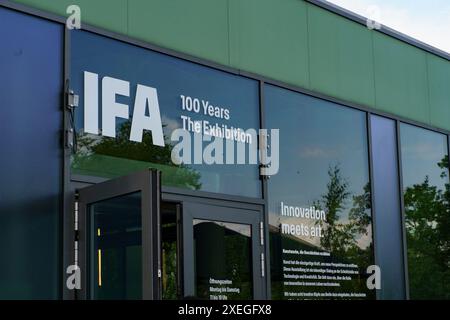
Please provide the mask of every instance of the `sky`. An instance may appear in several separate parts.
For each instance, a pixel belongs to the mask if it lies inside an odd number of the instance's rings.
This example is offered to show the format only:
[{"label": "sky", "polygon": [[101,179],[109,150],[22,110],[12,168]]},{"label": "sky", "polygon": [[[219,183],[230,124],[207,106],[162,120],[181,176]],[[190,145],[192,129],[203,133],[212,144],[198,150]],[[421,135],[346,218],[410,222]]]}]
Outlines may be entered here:
[{"label": "sky", "polygon": [[369,17],[389,27],[449,53],[450,53],[450,0],[326,0],[365,17]]}]

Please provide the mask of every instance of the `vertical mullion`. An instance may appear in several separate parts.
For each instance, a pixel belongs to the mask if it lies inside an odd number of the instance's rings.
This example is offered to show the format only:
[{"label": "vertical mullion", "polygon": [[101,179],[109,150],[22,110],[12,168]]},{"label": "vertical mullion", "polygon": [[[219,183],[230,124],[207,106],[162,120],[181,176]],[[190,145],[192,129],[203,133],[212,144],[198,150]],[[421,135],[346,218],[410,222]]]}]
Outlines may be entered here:
[{"label": "vertical mullion", "polygon": [[157,217],[159,213],[159,199],[158,195],[159,191],[157,173],[152,170],[148,170],[147,174],[144,175],[142,180],[141,199],[141,206],[142,232],[141,236],[142,256],[142,299],[145,300],[159,299],[159,289],[158,266],[160,262],[158,249],[159,233],[159,226]]},{"label": "vertical mullion", "polygon": [[402,232],[403,250],[404,273],[405,287],[405,291],[406,299],[409,300],[410,298],[409,285],[408,262],[406,229],[406,225],[404,201],[403,174],[402,162],[401,145],[401,132],[400,128],[401,122],[398,120],[396,120],[396,129],[397,151],[398,165],[399,179],[400,199]]},{"label": "vertical mullion", "polygon": [[[372,141],[371,113],[366,113],[366,120],[367,126],[366,130],[367,134],[368,156],[369,170],[370,196],[372,228],[372,237],[373,253],[372,257],[375,265],[379,265],[378,262],[377,252],[376,233],[377,224],[376,221],[376,211],[374,197],[375,197],[374,193],[375,187],[374,183],[373,166]],[[376,300],[380,299],[380,290],[376,290]]]},{"label": "vertical mullion", "polygon": [[[271,299],[271,285],[270,262],[270,255],[269,244],[270,240],[269,229],[269,219],[268,196],[268,190],[267,179],[263,178],[262,180],[262,197],[264,201],[263,216],[262,218],[264,227],[264,234],[265,240],[263,249],[265,258],[264,262],[265,274],[265,284],[264,286],[265,296],[267,299]],[[259,100],[260,122],[260,129],[267,129],[266,120],[265,106],[264,99],[264,90],[265,82],[261,80],[259,82]],[[267,138],[267,145],[269,144],[269,140]]]},{"label": "vertical mullion", "polygon": [[[63,59],[64,69],[62,94],[63,94],[62,118],[63,124],[62,132],[63,164],[62,172],[63,176],[62,189],[63,198],[62,202],[63,210],[63,216],[60,223],[62,235],[62,246],[61,259],[62,298],[70,300],[76,299],[76,294],[75,290],[68,290],[65,281],[66,275],[65,268],[73,264],[75,235],[74,226],[74,216],[73,205],[75,201],[74,193],[71,189],[70,177],[71,173],[70,165],[70,161],[72,150],[66,146],[66,136],[67,132],[70,128],[70,112],[67,108],[68,103],[67,98],[67,93],[69,89],[70,74],[71,34],[64,24],[64,34]],[[82,279],[84,276],[82,271],[82,273]]]}]

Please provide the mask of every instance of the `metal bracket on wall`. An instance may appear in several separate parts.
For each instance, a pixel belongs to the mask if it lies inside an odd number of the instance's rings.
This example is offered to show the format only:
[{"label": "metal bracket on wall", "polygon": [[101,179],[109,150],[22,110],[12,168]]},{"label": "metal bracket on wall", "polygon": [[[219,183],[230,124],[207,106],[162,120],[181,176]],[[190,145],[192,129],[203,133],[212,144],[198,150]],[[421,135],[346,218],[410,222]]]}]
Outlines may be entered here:
[{"label": "metal bracket on wall", "polygon": [[269,135],[266,131],[262,130],[261,131],[259,135],[259,148],[260,162],[259,169],[260,179],[262,180],[266,180],[270,179],[270,176],[266,174],[267,170],[265,170],[271,166],[267,164],[267,160],[266,158],[268,150],[270,149],[268,141]]}]

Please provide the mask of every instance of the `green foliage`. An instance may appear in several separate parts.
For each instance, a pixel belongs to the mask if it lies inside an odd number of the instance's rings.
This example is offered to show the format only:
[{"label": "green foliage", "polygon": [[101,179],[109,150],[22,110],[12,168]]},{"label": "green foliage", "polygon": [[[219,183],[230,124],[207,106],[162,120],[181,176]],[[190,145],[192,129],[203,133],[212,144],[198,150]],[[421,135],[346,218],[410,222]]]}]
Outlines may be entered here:
[{"label": "green foliage", "polygon": [[410,294],[412,299],[450,299],[450,186],[448,182],[448,155],[437,164],[442,169],[441,178],[446,180],[444,191],[430,184],[428,176],[422,183],[408,186],[404,192],[405,218],[408,253],[408,264],[410,287]]},{"label": "green foliage", "polygon": [[177,249],[177,245],[176,241],[162,241],[163,259],[163,280],[162,278],[163,286],[162,295],[164,300],[175,300],[178,298],[177,293],[177,277],[176,273],[177,267],[177,259],[176,255]]},{"label": "green foliage", "polygon": [[[105,175],[109,177],[111,173],[118,176],[124,174],[130,173],[136,170],[142,169],[142,166],[154,168],[161,170],[162,174],[163,184],[172,186],[188,188],[197,190],[201,188],[200,178],[200,174],[196,171],[184,165],[174,165],[171,159],[171,155],[173,147],[171,143],[165,139],[166,143],[164,147],[153,145],[151,132],[144,131],[142,142],[134,142],[129,140],[131,128],[131,121],[126,121],[120,127],[115,138],[94,136],[93,135],[83,134],[78,135],[78,150],[72,162],[72,167],[75,171],[84,172],[89,172],[95,175]],[[111,162],[119,159],[123,159],[117,166],[113,166]],[[105,174],[106,169],[101,166],[109,165],[107,174]]]},{"label": "green foliage", "polygon": [[[362,194],[351,197],[351,193],[348,191],[349,187],[348,182],[342,177],[340,167],[337,165],[328,169],[329,180],[327,187],[327,191],[319,200],[315,202],[315,206],[319,208],[324,208],[327,213],[326,222],[320,221],[324,228],[324,235],[321,239],[321,246],[334,254],[344,257],[348,257],[349,253],[353,253],[356,257],[349,257],[350,259],[357,258],[367,250],[367,257],[370,257],[370,247],[366,248],[360,248],[358,240],[363,235],[369,235],[371,224],[371,217],[370,213],[371,205],[370,184],[366,184]],[[348,213],[347,219],[345,219],[346,203],[352,198],[353,203]]]},{"label": "green foliage", "polygon": [[[327,212],[326,221],[317,221],[323,227],[324,233],[320,243],[323,248],[331,253],[333,260],[341,262],[356,264],[359,268],[360,272],[359,276],[353,276],[351,281],[342,284],[340,291],[348,292],[365,291],[370,299],[374,297],[374,292],[368,290],[365,283],[366,277],[366,267],[373,264],[373,247],[371,239],[371,197],[370,184],[368,183],[364,186],[362,194],[354,195],[349,191],[349,185],[345,178],[342,176],[340,167],[337,165],[328,169],[329,181],[327,184],[327,190],[315,204],[316,207],[323,209]],[[362,237],[366,237],[370,239],[368,242],[360,241]]]}]

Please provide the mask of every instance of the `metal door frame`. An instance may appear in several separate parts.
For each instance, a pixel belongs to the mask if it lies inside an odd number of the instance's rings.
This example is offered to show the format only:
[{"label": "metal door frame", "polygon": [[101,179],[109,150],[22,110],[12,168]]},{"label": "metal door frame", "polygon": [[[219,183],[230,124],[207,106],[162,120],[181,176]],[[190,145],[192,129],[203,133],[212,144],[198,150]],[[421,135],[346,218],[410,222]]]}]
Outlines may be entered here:
[{"label": "metal door frame", "polygon": [[262,225],[264,216],[263,206],[238,203],[226,201],[203,201],[195,199],[191,199],[182,202],[182,228],[183,232],[182,236],[183,250],[183,288],[184,296],[194,296],[195,285],[194,264],[193,235],[193,219],[199,219],[250,225],[251,227],[252,270],[253,284],[253,299],[260,300],[266,298],[266,278],[265,243]]},{"label": "metal door frame", "polygon": [[88,227],[89,220],[87,208],[89,204],[141,191],[142,238],[142,297],[144,300],[157,299],[161,299],[161,283],[160,279],[161,261],[160,246],[161,242],[160,227],[160,201],[161,197],[160,176],[160,171],[149,169],[144,171],[138,172],[90,186],[77,190],[79,211],[78,222],[79,227],[75,241],[75,261],[78,247],[78,265],[81,269],[81,289],[77,290],[76,299],[89,299],[89,235],[89,231]]}]

